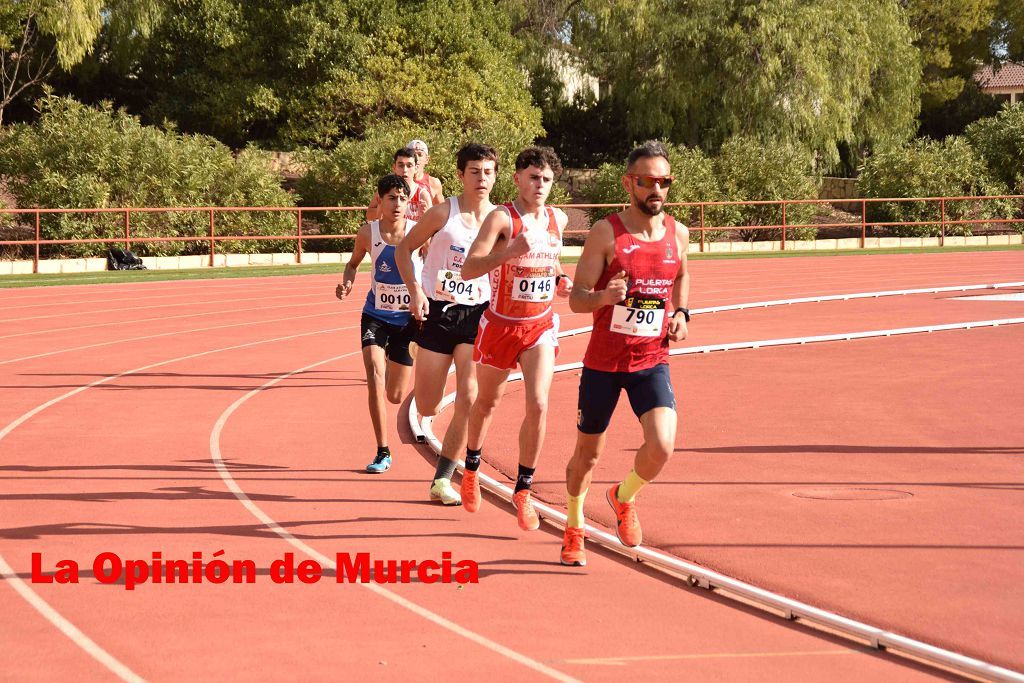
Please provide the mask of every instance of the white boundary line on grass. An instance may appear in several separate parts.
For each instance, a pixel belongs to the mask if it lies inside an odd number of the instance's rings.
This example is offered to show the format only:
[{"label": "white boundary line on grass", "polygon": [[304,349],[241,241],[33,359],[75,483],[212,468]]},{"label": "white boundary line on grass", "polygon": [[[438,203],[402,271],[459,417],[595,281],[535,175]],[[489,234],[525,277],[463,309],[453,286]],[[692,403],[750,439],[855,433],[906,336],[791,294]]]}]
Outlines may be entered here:
[{"label": "white boundary line on grass", "polygon": [[[785,618],[819,624],[865,641],[875,648],[897,651],[954,670],[989,680],[1024,683],[1024,674],[903,636],[811,606],[641,545],[635,548],[623,546],[616,536],[587,524],[587,535],[600,546],[684,579],[689,585],[714,590],[718,589],[781,612]],[[669,353],[674,356],[720,351],[867,338],[1017,324],[1024,324],[1024,317],[947,324],[711,345],[676,349]],[[705,313],[782,305],[901,295],[991,289],[1024,286],[1024,282],[836,295],[697,309],[693,313]],[[408,413],[410,426],[418,441],[425,441],[437,454],[441,453],[441,444],[432,431],[433,417],[420,417],[413,398]],[[508,502],[512,501],[513,489],[480,471],[479,478],[484,488]],[[567,517],[564,513],[536,500],[535,505],[545,522],[564,529]],[[556,366],[553,371],[561,372],[582,368],[581,361]],[[439,413],[454,402],[455,396],[453,392],[444,397],[438,409]],[[568,330],[558,337],[573,336],[592,330],[588,327]],[[522,380],[522,373],[512,373],[508,381]],[[457,463],[462,470],[464,462]]]}]

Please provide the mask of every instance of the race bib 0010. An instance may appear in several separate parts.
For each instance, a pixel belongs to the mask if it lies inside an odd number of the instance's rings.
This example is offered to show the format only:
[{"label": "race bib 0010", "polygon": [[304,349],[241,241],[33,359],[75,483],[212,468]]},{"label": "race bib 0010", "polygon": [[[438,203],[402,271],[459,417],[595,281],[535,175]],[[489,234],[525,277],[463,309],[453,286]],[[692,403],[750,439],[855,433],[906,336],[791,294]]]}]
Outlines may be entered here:
[{"label": "race bib 0010", "polygon": [[388,284],[377,282],[375,285],[375,307],[377,310],[394,312],[409,311],[410,297],[407,287],[403,284]]},{"label": "race bib 0010", "polygon": [[621,304],[614,306],[610,328],[612,332],[631,336],[648,337],[661,337],[665,314],[664,301],[660,299],[647,299],[635,297],[629,297]]}]

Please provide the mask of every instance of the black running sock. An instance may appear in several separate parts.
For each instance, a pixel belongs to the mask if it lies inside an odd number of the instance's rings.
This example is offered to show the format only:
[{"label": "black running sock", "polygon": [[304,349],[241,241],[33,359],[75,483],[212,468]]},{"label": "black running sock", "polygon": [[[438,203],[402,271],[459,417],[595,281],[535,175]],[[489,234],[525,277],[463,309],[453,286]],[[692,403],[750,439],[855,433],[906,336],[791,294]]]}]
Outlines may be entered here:
[{"label": "black running sock", "polygon": [[434,480],[440,479],[442,478],[451,480],[456,469],[456,463],[442,456],[439,456],[437,466],[435,471]]},{"label": "black running sock", "polygon": [[479,469],[481,462],[481,456],[482,450],[476,450],[468,448],[466,449],[465,468],[469,471],[476,471]]},{"label": "black running sock", "polygon": [[391,454],[388,446],[379,446],[377,449],[377,456],[378,458],[386,456],[391,456]]},{"label": "black running sock", "polygon": [[533,480],[533,476],[536,468],[531,468],[519,465],[518,470],[518,474],[515,488],[515,492],[517,493],[522,490],[531,488]]}]

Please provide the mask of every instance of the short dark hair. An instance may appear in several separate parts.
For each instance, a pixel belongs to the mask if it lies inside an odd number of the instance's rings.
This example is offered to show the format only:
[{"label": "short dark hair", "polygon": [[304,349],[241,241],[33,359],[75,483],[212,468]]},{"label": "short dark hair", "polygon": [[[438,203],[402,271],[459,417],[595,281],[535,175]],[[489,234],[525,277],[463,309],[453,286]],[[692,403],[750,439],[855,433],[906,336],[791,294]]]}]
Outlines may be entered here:
[{"label": "short dark hair", "polygon": [[648,140],[635,148],[630,152],[627,158],[627,168],[631,167],[638,159],[645,158],[661,157],[669,161],[668,151],[665,145],[661,141],[655,140]]},{"label": "short dark hair", "polygon": [[521,171],[531,166],[535,166],[539,168],[546,166],[550,167],[556,177],[560,175],[562,168],[561,162],[558,156],[551,147],[539,146],[532,146],[523,150],[517,157],[515,163],[515,167],[516,171]]},{"label": "short dark hair", "polygon": [[467,143],[457,151],[457,170],[464,171],[470,161],[494,160],[495,164],[495,169],[497,172],[498,162],[498,155],[496,149],[488,145],[476,143]]},{"label": "short dark hair", "polygon": [[392,189],[399,189],[403,191],[407,197],[412,193],[406,180],[402,177],[395,174],[388,174],[379,179],[377,186],[377,195],[382,198]]},{"label": "short dark hair", "polygon": [[408,147],[403,147],[395,152],[393,156],[393,160],[397,161],[399,157],[416,159],[416,153],[412,148]]}]

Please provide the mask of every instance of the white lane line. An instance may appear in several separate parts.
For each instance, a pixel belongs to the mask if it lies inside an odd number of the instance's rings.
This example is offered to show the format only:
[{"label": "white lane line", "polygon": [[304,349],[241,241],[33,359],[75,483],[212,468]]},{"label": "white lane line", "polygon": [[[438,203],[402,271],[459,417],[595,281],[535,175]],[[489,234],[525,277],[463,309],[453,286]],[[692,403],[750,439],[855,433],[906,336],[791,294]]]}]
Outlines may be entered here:
[{"label": "white lane line", "polygon": [[1024,301],[1024,292],[1020,292],[1011,294],[991,295],[971,296],[955,297],[955,300],[972,301],[991,301],[1014,302]]},{"label": "white lane line", "polygon": [[113,340],[52,351],[0,361],[0,366],[18,362],[57,355],[72,352],[131,342],[147,340],[183,334],[187,334],[256,325],[295,321],[321,317],[339,315],[338,311],[324,313],[246,322],[174,331],[143,336]]},{"label": "white lane line", "polygon": [[[220,439],[225,425],[233,413],[244,403],[261,392],[292,376],[359,353],[355,351],[317,362],[277,377],[243,395],[224,411],[215,423],[210,435],[210,450],[212,458],[226,485],[247,510],[257,519],[284,540],[307,555],[315,559],[323,566],[333,570],[337,569],[335,561],[316,550],[291,534],[253,502],[232,476],[223,459],[220,444]],[[377,584],[360,582],[359,585],[433,623],[536,672],[558,681],[570,683],[578,680],[572,677],[460,625]]]},{"label": "white lane line", "polygon": [[[90,329],[113,326],[134,325],[146,322],[159,322],[172,320],[257,311],[267,311],[285,308],[295,308],[315,306],[337,305],[337,300],[317,302],[275,305],[271,306],[221,310],[198,313],[192,313],[173,316],[158,316],[147,318],[131,318],[108,322],[59,328],[51,328],[4,335],[0,336],[0,339],[6,339],[52,333],[60,333],[77,330]],[[359,312],[361,309],[348,309],[335,311],[339,313]]]},{"label": "white lane line", "polygon": [[[89,389],[135,373],[143,372],[161,366],[227,351],[231,351],[263,344],[340,331],[355,328],[351,326],[320,330],[281,337],[259,340],[242,344],[199,352],[155,363],[101,378],[90,383],[67,392],[30,410],[0,430],[0,441],[31,418],[52,406]],[[115,674],[125,680],[137,681],[141,679],[100,648],[80,630],[58,612],[29,587],[19,580],[6,582],[13,588],[57,628],[76,644]],[[0,554],[0,568],[8,579],[12,573],[16,580],[18,576],[11,569],[2,554]],[[123,673],[129,674],[132,678],[126,678]]]},{"label": "white lane line", "polygon": [[[295,298],[326,297],[321,291],[308,294],[283,294],[254,297],[245,297],[230,299],[217,299],[201,301],[186,301],[175,303],[160,304],[145,306],[132,306],[120,308],[100,308],[55,314],[14,318],[6,318],[1,321],[6,323],[87,315],[97,315],[120,312],[145,310],[187,306],[193,306],[268,300],[286,298],[291,299]],[[76,302],[53,303],[56,306],[66,306]],[[125,300],[141,301],[139,298]]]},{"label": "white lane line", "polygon": [[46,619],[72,641],[121,680],[133,683],[139,683],[145,680],[101,647],[57,611],[38,595],[24,582],[4,559],[0,555],[0,574],[13,589]]}]

